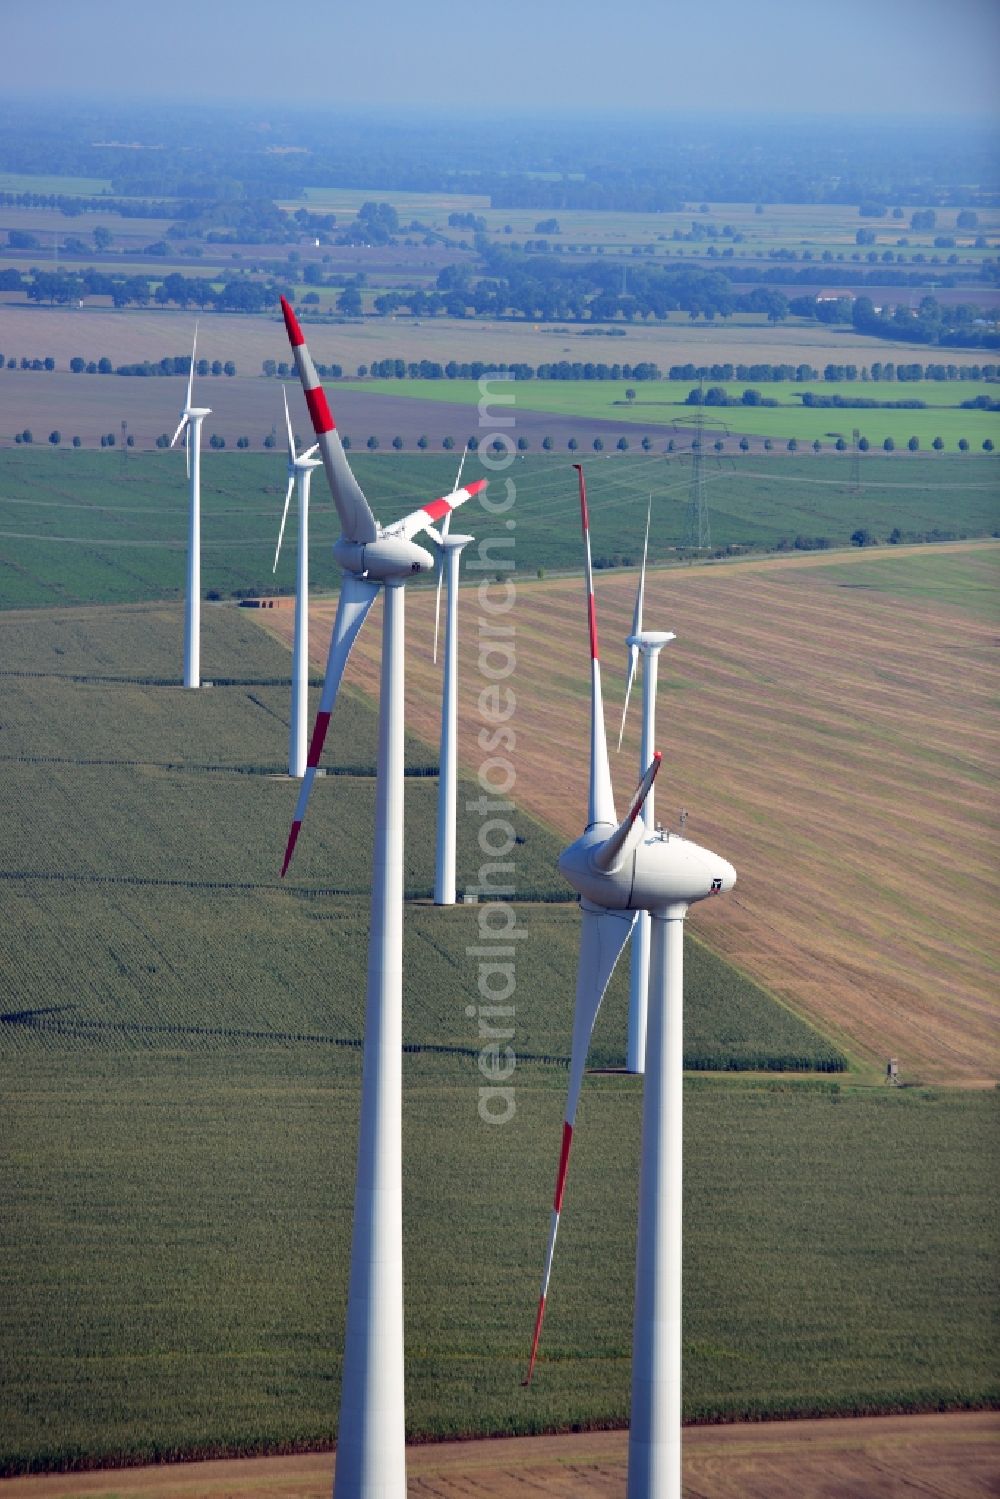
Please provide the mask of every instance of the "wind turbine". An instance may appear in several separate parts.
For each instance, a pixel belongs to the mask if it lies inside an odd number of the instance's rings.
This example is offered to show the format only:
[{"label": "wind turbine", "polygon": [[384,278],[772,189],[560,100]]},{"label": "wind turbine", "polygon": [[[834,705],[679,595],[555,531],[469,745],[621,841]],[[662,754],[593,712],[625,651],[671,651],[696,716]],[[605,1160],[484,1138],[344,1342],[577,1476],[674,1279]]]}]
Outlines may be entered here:
[{"label": "wind turbine", "polygon": [[[627,640],[629,659],[627,684],[618,744],[621,749],[630,696],[639,656],[643,662],[642,726],[640,756],[640,770],[649,764],[654,753],[656,700],[659,651],[676,636],[671,632],[644,631],[642,622],[651,510],[651,496],[648,506],[642,563],[634,608],[632,630]],[[648,911],[640,910],[632,937],[630,988],[626,1053],[626,1070],[640,1075],[645,1069],[650,940],[650,917]],[[654,802],[656,789],[652,787],[641,811],[645,827],[651,833],[655,827]]]},{"label": "wind turbine", "polygon": [[297,457],[286,392],[283,386],[284,410],[288,443],[287,476],[288,480],[282,518],[272,572],[276,571],[293,488],[298,489],[298,544],[292,675],[289,758],[289,775],[294,778],[302,778],[306,769],[306,746],[308,671],[308,618],[309,586],[308,541],[308,510],[312,470],[323,462],[311,456],[318,450],[316,444]]},{"label": "wind turbine", "polygon": [[200,688],[200,450],[202,422],[212,409],[192,407],[192,399],[198,329],[196,322],[185,404],[169,447],[174,447],[183,430],[185,434],[186,469],[190,484],[190,499],[187,585],[185,609],[184,667],[184,688]]},{"label": "wind turbine", "polygon": [[[442,584],[447,573],[447,595],[439,770],[439,782],[434,900],[435,905],[454,905],[456,901],[457,729],[457,615],[458,581],[461,550],[474,539],[469,535],[449,534],[451,515],[449,511],[440,527],[438,580],[435,603],[434,663],[437,659]],[[463,452],[454,488],[459,489],[467,448]]]},{"label": "wind turbine", "polygon": [[568,1095],[548,1243],[527,1379],[530,1383],[537,1354],[564,1194],[576,1112],[593,1025],[616,962],[640,910],[648,910],[652,919],[649,1040],[644,1094],[633,1347],[632,1396],[627,1499],[680,1499],[682,1085],[683,1081],[682,986],[683,922],[690,904],[731,888],[737,876],[729,862],[681,837],[657,831],[651,837],[639,816],[661,762],[657,751],[636,790],[624,820],[619,823],[615,812],[604,723],[585,486],[582,466],[576,465],[579,477],[591,653],[591,745],[588,814],[584,834],[560,856],[559,868],[581,896],[582,924]]},{"label": "wind turbine", "polygon": [[434,568],[434,557],[411,538],[425,530],[438,539],[433,523],[486,487],[485,479],[428,504],[384,528],[375,519],[349,465],[294,310],[282,296],[285,325],[342,528],[333,551],[344,575],[330,646],[325,682],[282,869],[284,877],[296,844],[343,672],[354,642],[381,587],[385,592],[380,687],[375,833],[360,1126],[335,1488],[338,1499],[405,1499],[402,1235],[401,1095],[402,1030],[404,585],[409,577]]}]

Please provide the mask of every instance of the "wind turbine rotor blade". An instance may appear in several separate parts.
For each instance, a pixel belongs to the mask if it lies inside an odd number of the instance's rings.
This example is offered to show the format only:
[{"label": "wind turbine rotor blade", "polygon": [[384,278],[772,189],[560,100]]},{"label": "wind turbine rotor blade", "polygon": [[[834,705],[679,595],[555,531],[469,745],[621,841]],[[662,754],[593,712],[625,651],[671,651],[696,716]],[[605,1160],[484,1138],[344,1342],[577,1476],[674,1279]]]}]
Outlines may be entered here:
[{"label": "wind turbine rotor blade", "polygon": [[528,1370],[523,1384],[530,1384],[538,1351],[565,1189],[575,1119],[592,1032],[602,1000],[618,958],[632,931],[636,913],[610,911],[585,903],[582,907],[582,924],[568,1093],[547,1248]]},{"label": "wind turbine rotor blade", "polygon": [[272,573],[276,572],[276,568],[278,563],[289,506],[295,483],[295,477],[294,472],[289,476],[276,551],[272,569]]},{"label": "wind turbine rotor blade", "polygon": [[615,810],[608,755],[604,717],[589,529],[589,514],[586,496],[586,488],[582,465],[573,464],[578,474],[583,537],[591,664],[591,749],[587,828],[599,823],[615,826],[618,821]]},{"label": "wind turbine rotor blade", "polygon": [[[445,515],[439,532],[435,532],[432,526],[428,525],[424,528],[439,544],[436,592],[435,601],[435,624],[434,631],[433,664],[437,663],[439,638],[441,597],[445,563],[445,556],[443,544],[449,532],[453,511],[449,510]],[[457,492],[465,456],[465,449],[459,469],[455,492]]]},{"label": "wind turbine rotor blade", "polygon": [[285,325],[330,487],[345,538],[349,541],[363,543],[374,541],[381,533],[365,496],[350,467],[313,362],[305,343],[304,336],[293,309],[285,297],[280,298]]},{"label": "wind turbine rotor blade", "polygon": [[488,485],[488,481],[483,479],[475,481],[467,487],[457,490],[446,496],[433,501],[406,515],[386,529],[393,534],[399,534],[408,539],[418,534],[436,521],[447,519],[454,510],[485,489]]},{"label": "wind turbine rotor blade", "polygon": [[651,496],[650,496],[647,509],[647,515],[644,542],[643,556],[633,618],[632,634],[635,636],[641,633],[643,626],[643,614],[644,594],[651,512]]},{"label": "wind turbine rotor blade", "polygon": [[632,851],[643,835],[644,827],[640,820],[640,813],[662,763],[662,754],[655,750],[652,761],[640,781],[625,817],[612,835],[591,853],[591,862],[596,869],[603,873],[612,873],[617,870]]},{"label": "wind turbine rotor blade", "polygon": [[193,391],[193,381],[196,358],[196,352],[198,329],[198,323],[196,320],[193,342],[192,353],[188,379],[186,399],[186,410],[191,408]]},{"label": "wind turbine rotor blade", "polygon": [[444,548],[440,548],[438,553],[437,578],[435,598],[435,610],[433,656],[432,660],[435,665],[438,657],[438,649],[440,622],[440,611],[445,562]]},{"label": "wind turbine rotor blade", "polygon": [[468,452],[468,448],[463,446],[459,467],[454,486],[456,492],[460,487],[462,474]]},{"label": "wind turbine rotor blade", "polygon": [[283,384],[282,389],[283,393],[284,411],[287,434],[287,441],[290,468],[293,465],[296,457],[294,435],[289,410],[287,396],[287,391]]},{"label": "wind turbine rotor blade", "polygon": [[[651,495],[648,502],[643,555],[634,609],[631,635],[635,637],[641,634],[642,630],[645,578],[651,513]],[[626,691],[617,749],[621,749],[630,696],[636,670],[638,657],[638,646],[628,645],[629,661]]]},{"label": "wind turbine rotor blade", "polygon": [[283,879],[291,860],[305,813],[339,687],[352,647],[381,586],[345,573],[343,579],[338,608],[330,643],[324,686],[307,759],[307,765],[287,843],[281,873]]},{"label": "wind turbine rotor blade", "polygon": [[191,474],[191,450],[193,438],[192,435],[192,424],[188,421],[186,432],[185,450],[186,466],[186,475],[190,480]]},{"label": "wind turbine rotor blade", "polygon": [[636,671],[638,656],[638,647],[634,645],[628,645],[628,671],[626,689],[617,749],[621,750],[630,697]]},{"label": "wind turbine rotor blade", "polygon": [[182,416],[169,445],[171,449],[176,445],[177,441],[188,422],[186,411]]}]

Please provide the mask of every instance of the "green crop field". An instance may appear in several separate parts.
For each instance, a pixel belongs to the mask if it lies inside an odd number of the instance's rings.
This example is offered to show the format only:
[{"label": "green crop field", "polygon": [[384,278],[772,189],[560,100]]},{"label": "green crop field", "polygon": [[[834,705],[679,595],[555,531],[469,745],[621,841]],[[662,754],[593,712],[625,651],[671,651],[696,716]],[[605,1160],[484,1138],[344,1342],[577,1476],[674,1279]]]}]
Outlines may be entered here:
[{"label": "green crop field", "polygon": [[997,568],[988,548],[974,555],[959,556],[948,549],[928,548],[918,553],[911,552],[905,557],[879,555],[877,562],[859,560],[854,554],[842,564],[831,559],[826,578],[840,577],[843,585],[890,597],[898,601],[919,600],[957,610],[991,622],[1000,621],[1000,597],[997,590]]},{"label": "green crop field", "polygon": [[[998,387],[992,382],[817,382],[807,384],[745,382],[718,382],[732,396],[739,398],[746,388],[757,388],[764,397],[778,400],[779,406],[703,407],[707,438],[725,437],[726,432],[821,443],[829,449],[839,435],[850,439],[854,426],[875,445],[890,436],[901,449],[914,434],[925,448],[940,434],[951,452],[963,436],[977,452],[987,437],[1000,446],[1000,413],[960,409],[960,402],[984,393],[994,398]],[[534,381],[516,382],[514,408],[618,423],[625,421],[650,432],[662,443],[663,428],[690,428],[697,419],[698,408],[684,404],[696,381],[639,382],[635,402],[625,400],[625,381]],[[474,409],[480,397],[476,381],[366,380],[363,386],[351,381],[347,387],[422,400],[460,403]],[[808,391],[820,394],[893,401],[916,398],[927,402],[927,409],[805,408],[795,394]]]},{"label": "green crop field", "polygon": [[[117,453],[29,448],[0,450],[0,608],[179,599],[184,584],[187,504],[182,460],[175,454],[135,454],[124,468]],[[775,547],[801,537],[825,536],[832,545],[845,545],[859,526],[885,538],[897,527],[905,539],[989,535],[997,528],[1000,481],[996,460],[964,455],[869,454],[862,462],[862,492],[854,492],[849,455],[717,458],[710,450],[703,464],[713,546]],[[293,587],[294,553],[286,547],[276,576],[270,572],[284,486],[279,456],[205,453],[203,464],[202,588],[222,594]],[[637,560],[641,552],[647,496],[653,496],[652,560],[668,561],[685,538],[692,468],[688,453],[584,454],[594,518],[594,550],[598,566]],[[500,477],[516,484],[517,564],[523,572],[579,567],[578,512],[572,454],[527,454]],[[352,462],[377,514],[387,520],[451,488],[456,470],[454,456],[352,452]],[[328,550],[339,529],[323,480],[316,485],[310,534],[315,589],[335,586],[338,577]],[[494,528],[475,505],[467,511],[470,529],[484,537]],[[470,455],[466,477],[489,475],[478,456]]]},{"label": "green crop field", "polygon": [[[63,1049],[5,1066],[2,1271],[2,1469],[329,1445],[336,1433],[360,1059],[355,1052],[235,1044],[222,1054]],[[714,1419],[979,1406],[997,1397],[990,1323],[996,1311],[995,1200],[982,1164],[996,1149],[995,1095],[856,1090],[832,1084],[722,1084],[688,1082],[685,1100],[685,1417]],[[403,1073],[408,1428],[412,1435],[510,1433],[627,1421],[640,1093],[634,1078],[588,1078],[583,1096],[541,1359],[531,1390],[521,1388],[543,1253],[563,1098],[563,1080],[535,1063],[518,1067],[515,1118],[502,1129],[479,1121],[475,1073],[445,1057],[407,1056]]]},{"label": "green crop field", "polygon": [[0,172],[0,192],[18,193],[63,194],[73,196],[95,196],[110,190],[112,185],[110,179],[91,177],[79,177],[54,174],[32,174]]}]

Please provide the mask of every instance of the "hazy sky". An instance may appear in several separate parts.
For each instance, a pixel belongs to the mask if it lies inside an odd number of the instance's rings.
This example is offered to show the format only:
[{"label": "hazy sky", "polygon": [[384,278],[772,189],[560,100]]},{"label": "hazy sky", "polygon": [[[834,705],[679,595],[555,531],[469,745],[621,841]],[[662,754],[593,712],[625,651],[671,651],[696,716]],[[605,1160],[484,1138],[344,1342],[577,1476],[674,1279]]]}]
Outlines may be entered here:
[{"label": "hazy sky", "polygon": [[135,0],[0,0],[7,89],[40,97],[166,98],[292,100],[346,107],[362,104],[453,106],[457,128],[467,131],[479,109],[495,114],[511,109],[806,111],[820,113],[996,114],[1000,76],[1000,0],[684,0],[636,0],[621,5],[603,0],[368,0],[364,3],[322,0],[303,6],[267,0]]}]

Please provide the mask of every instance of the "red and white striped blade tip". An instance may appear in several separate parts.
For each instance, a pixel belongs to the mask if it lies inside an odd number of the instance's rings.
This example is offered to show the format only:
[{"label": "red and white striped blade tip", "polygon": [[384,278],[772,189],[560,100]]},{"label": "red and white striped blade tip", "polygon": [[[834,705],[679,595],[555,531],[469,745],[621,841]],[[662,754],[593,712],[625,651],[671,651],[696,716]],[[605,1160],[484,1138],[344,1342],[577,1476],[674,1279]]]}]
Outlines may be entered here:
[{"label": "red and white striped blade tip", "polygon": [[431,503],[434,507],[443,506],[447,507],[443,513],[450,514],[454,509],[487,488],[489,483],[488,479],[483,478],[473,481],[466,485],[452,491],[449,495]]},{"label": "red and white striped blade tip", "polygon": [[301,820],[293,820],[290,831],[286,847],[281,873],[281,878],[284,878],[292,857],[300,830],[302,825]]},{"label": "red and white striped blade tip", "polygon": [[581,464],[575,464],[571,466],[578,472],[579,491],[581,506],[581,513],[582,525],[585,532],[589,530],[589,514],[586,496],[586,488],[583,468]]},{"label": "red and white striped blade tip", "polygon": [[302,345],[305,341],[302,331],[294,311],[290,304],[285,297],[281,296],[280,301],[284,319],[290,342],[294,346]]},{"label": "red and white striped blade tip", "polygon": [[546,1257],[543,1286],[540,1296],[527,1375],[523,1383],[526,1387],[530,1383],[537,1356],[547,1298],[548,1287],[554,1256],[556,1237],[561,1216],[573,1136],[573,1125],[564,1118],[560,1154],[553,1203],[553,1217]]},{"label": "red and white striped blade tip", "polygon": [[[321,708],[317,715],[307,756],[307,772],[314,772],[318,766],[330,720],[332,715],[332,711]],[[310,774],[310,790],[312,777]]]},{"label": "red and white striped blade tip", "polygon": [[[482,479],[473,482],[461,490],[453,491],[452,495],[435,500],[422,507],[423,512],[428,515],[431,520],[437,520],[450,515],[458,505],[473,497],[488,486],[488,480]],[[460,500],[456,501],[453,496],[463,496]]]},{"label": "red and white striped blade tip", "polygon": [[546,1298],[544,1294],[540,1298],[536,1318],[532,1350],[528,1368],[526,1376],[522,1382],[522,1387],[529,1387],[530,1385],[536,1361],[538,1347],[546,1302]]}]

